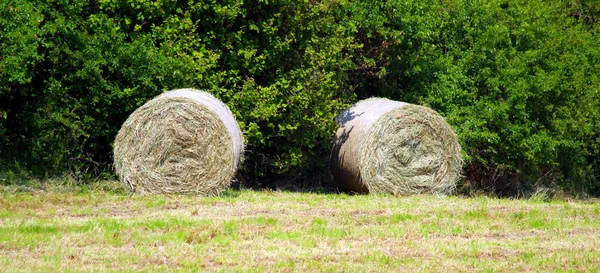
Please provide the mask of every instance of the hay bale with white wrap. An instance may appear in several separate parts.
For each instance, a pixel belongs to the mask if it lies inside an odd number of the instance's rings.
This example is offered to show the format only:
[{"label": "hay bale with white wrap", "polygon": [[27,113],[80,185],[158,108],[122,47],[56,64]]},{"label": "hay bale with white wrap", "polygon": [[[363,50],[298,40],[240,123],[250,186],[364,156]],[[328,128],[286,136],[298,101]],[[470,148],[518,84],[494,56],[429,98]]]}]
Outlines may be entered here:
[{"label": "hay bale with white wrap", "polygon": [[362,193],[370,192],[377,193],[389,193],[403,195],[427,193],[440,194],[447,194],[454,190],[462,167],[460,152],[461,148],[456,135],[444,118],[430,108],[381,98],[372,98],[358,102],[337,117],[338,129],[330,159],[330,168],[339,190]]},{"label": "hay bale with white wrap", "polygon": [[244,143],[240,129],[228,107],[209,93],[192,89],[179,89],[159,95],[133,112],[123,125],[115,139],[114,148],[114,164],[116,172],[122,182],[126,183],[133,192],[144,194],[155,194],[159,193],[174,194],[216,195],[228,187],[240,164],[244,147]]}]

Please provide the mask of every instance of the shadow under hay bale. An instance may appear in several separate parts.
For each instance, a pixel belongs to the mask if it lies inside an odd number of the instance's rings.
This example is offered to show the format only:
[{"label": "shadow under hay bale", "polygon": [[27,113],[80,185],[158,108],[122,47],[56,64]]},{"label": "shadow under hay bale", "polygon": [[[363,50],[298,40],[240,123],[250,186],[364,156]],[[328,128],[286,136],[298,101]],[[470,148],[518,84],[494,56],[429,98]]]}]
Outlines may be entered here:
[{"label": "shadow under hay bale", "polygon": [[427,193],[440,194],[448,194],[454,190],[462,168],[461,149],[456,135],[445,119],[436,112],[426,107],[380,98],[372,98],[359,102],[340,114],[337,119],[338,128],[330,158],[329,166],[337,187],[343,191],[362,193],[388,193],[404,195]]},{"label": "shadow under hay bale", "polygon": [[240,164],[244,143],[239,126],[227,106],[207,92],[191,89],[179,89],[158,96],[134,111],[121,127],[114,144],[114,164],[117,175],[133,192],[144,194],[177,194],[216,195],[230,186],[231,181]]}]

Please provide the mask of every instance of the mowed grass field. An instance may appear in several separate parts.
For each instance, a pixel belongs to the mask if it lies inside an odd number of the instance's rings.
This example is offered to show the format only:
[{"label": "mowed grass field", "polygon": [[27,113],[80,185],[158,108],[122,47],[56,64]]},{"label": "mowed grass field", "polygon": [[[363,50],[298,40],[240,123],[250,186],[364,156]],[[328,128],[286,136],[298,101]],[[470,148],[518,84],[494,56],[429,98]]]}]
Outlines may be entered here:
[{"label": "mowed grass field", "polygon": [[510,200],[485,197],[457,197],[369,195],[356,195],[240,190],[229,190],[220,197],[205,198],[182,196],[131,196],[123,191],[107,191],[102,189],[64,188],[25,191],[18,187],[0,186],[0,272],[177,271],[323,272],[460,271],[516,272],[533,271],[595,271],[600,269],[600,204],[595,200],[569,201]]}]

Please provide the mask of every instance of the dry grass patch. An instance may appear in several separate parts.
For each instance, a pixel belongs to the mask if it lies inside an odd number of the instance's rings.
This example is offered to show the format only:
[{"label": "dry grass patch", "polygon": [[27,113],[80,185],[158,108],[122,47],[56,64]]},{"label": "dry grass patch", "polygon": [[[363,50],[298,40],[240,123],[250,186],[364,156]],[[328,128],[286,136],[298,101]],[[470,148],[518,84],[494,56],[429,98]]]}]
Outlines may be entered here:
[{"label": "dry grass patch", "polygon": [[66,194],[3,191],[0,197],[0,271],[149,271],[295,271],[368,272],[395,271],[545,271],[593,270],[600,261],[600,253],[595,246],[600,245],[600,204],[562,201],[545,202],[484,198],[440,198],[429,196],[395,197],[388,195],[360,195],[356,196],[273,191],[269,193],[245,191],[228,191],[225,197],[135,196],[100,191]]}]

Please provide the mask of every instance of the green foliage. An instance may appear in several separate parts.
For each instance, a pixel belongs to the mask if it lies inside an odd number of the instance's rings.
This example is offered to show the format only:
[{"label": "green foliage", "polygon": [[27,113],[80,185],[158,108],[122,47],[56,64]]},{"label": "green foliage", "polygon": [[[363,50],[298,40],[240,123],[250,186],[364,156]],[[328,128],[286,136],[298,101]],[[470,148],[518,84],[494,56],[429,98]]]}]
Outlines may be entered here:
[{"label": "green foliage", "polygon": [[14,146],[13,151],[26,150],[31,157],[23,160],[48,172],[67,170],[82,173],[100,173],[110,168],[111,143],[121,124],[130,113],[150,98],[166,90],[185,87],[194,87],[208,90],[220,98],[231,107],[245,131],[249,150],[246,157],[247,178],[272,178],[276,175],[298,173],[311,168],[323,167],[329,146],[329,140],[335,128],[334,117],[352,94],[346,91],[344,70],[353,66],[350,57],[355,46],[350,30],[335,24],[338,3],[311,4],[307,2],[285,1],[270,3],[263,1],[209,3],[186,1],[92,1],[76,0],[72,1],[44,1],[36,6],[44,23],[30,27],[39,35],[39,44],[32,49],[40,54],[39,61],[23,71],[37,75],[10,87],[21,96],[9,98],[8,127],[10,141],[3,142],[4,146]]},{"label": "green foliage", "polygon": [[[30,52],[16,49],[6,55],[25,66],[13,66],[26,72],[7,70],[10,75],[8,90],[0,94],[6,103],[7,118],[6,122],[7,138],[3,141],[6,158],[14,154],[38,171],[52,173],[68,171],[78,174],[99,173],[109,169],[111,143],[122,122],[128,113],[162,90],[183,84],[185,71],[189,65],[185,61],[169,57],[154,46],[151,35],[137,35],[125,33],[115,27],[111,18],[98,12],[98,8],[85,1],[48,1],[35,5],[36,23],[30,25],[28,31],[35,34],[36,41],[30,44],[24,40],[22,47],[33,46]],[[22,31],[18,29],[8,29],[7,37],[23,36]],[[24,8],[30,5],[25,1],[16,1]]]},{"label": "green foliage", "polygon": [[338,111],[356,99],[379,96],[430,106],[445,116],[458,133],[466,161],[466,188],[509,193],[556,186],[573,191],[600,192],[600,49],[599,6],[596,0],[528,1],[431,0],[421,1],[325,1],[259,0],[246,1],[128,0],[8,0],[0,3],[0,130],[0,160],[45,174],[68,172],[84,175],[104,173],[111,168],[111,144],[118,129],[129,114],[153,96],[170,89],[192,87],[208,90],[228,104],[241,124],[249,144],[242,176],[251,181],[264,181],[281,177],[309,177],[324,167],[335,125],[334,118]]},{"label": "green foliage", "polygon": [[569,11],[568,15],[585,24],[589,28],[597,28],[600,21],[600,0],[581,0],[579,1],[572,1],[568,2],[567,7]]},{"label": "green foliage", "polygon": [[415,103],[429,105],[444,114],[457,131],[465,153],[467,182],[472,186],[502,193],[510,193],[540,186],[560,186],[570,190],[585,191],[598,188],[598,143],[600,110],[600,62],[599,37],[584,24],[575,20],[567,11],[574,3],[535,1],[461,1],[421,2],[385,1],[377,13],[356,14],[357,18],[372,17],[359,33],[365,33],[365,52],[360,56],[368,82],[363,82],[359,94],[379,94]]},{"label": "green foliage", "polygon": [[[344,94],[344,70],[353,66],[349,55],[356,46],[347,28],[334,24],[336,4],[312,4],[300,1],[278,1],[271,3],[264,1],[226,1],[222,3],[189,2],[174,8],[175,12],[155,17],[144,14],[144,9],[134,9],[133,14],[115,14],[127,24],[145,24],[130,18],[150,18],[151,24],[148,28],[133,26],[135,30],[151,32],[162,50],[178,58],[186,57],[195,62],[193,76],[189,78],[188,85],[209,90],[228,104],[242,125],[248,144],[245,171],[247,178],[272,178],[276,175],[299,173],[308,169],[323,167],[329,146],[329,140],[335,127],[334,118],[338,110],[345,106],[344,101],[350,94]],[[107,2],[106,9],[120,13],[121,9],[115,8]],[[206,62],[197,61],[203,59],[210,60]]]},{"label": "green foliage", "polygon": [[14,90],[15,86],[30,82],[33,75],[31,67],[41,58],[37,52],[37,44],[39,40],[36,29],[41,21],[42,17],[36,9],[33,4],[16,0],[9,0],[0,2],[0,81],[3,85],[0,85],[0,141],[7,141],[5,123],[9,114],[11,101],[13,97],[18,96],[18,90]]}]

